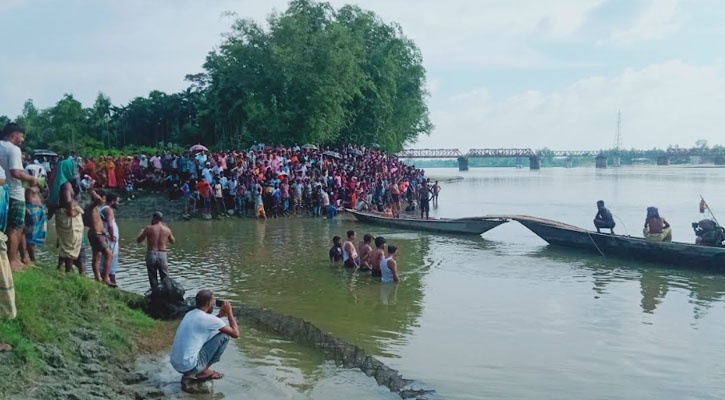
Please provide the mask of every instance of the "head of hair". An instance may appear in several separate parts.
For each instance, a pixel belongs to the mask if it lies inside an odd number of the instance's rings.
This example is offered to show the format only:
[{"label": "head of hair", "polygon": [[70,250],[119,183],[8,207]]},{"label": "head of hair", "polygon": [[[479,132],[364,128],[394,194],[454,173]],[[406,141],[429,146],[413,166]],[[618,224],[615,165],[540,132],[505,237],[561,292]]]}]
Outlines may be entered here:
[{"label": "head of hair", "polygon": [[373,237],[371,234],[365,234],[363,238],[363,241],[366,243],[370,243],[372,241]]},{"label": "head of hair", "polygon": [[658,218],[659,218],[659,213],[657,208],[655,207],[648,207],[647,210],[647,218],[653,218],[651,217]]},{"label": "head of hair", "polygon": [[119,196],[114,193],[110,192],[106,194],[106,201],[109,203],[111,203],[117,200]]},{"label": "head of hair", "polygon": [[197,308],[206,307],[213,298],[213,292],[210,290],[203,289],[205,290],[202,290],[198,291],[195,297],[195,303]]},{"label": "head of hair", "polygon": [[602,200],[598,200],[600,201],[596,201],[598,202],[596,203],[598,207],[603,207],[604,205],[604,201]]},{"label": "head of hair", "polygon": [[159,211],[157,211],[152,214],[152,223],[155,222],[161,222],[163,219],[163,214]]},{"label": "head of hair", "polygon": [[350,238],[354,236],[355,235],[355,231],[353,230],[348,230],[347,233],[347,237]]},{"label": "head of hair", "polygon": [[339,236],[334,236],[332,239],[333,244],[337,244],[340,243],[341,239]]},{"label": "head of hair", "polygon": [[381,236],[379,236],[375,238],[375,246],[379,248],[383,246],[386,242],[385,238]]},{"label": "head of hair", "polygon": [[397,249],[397,247],[393,245],[389,245],[388,248],[388,252],[389,254],[393,254],[396,253]]},{"label": "head of hair", "polygon": [[12,122],[8,122],[4,127],[2,131],[1,136],[3,139],[16,132],[22,133],[24,134],[25,133],[25,129],[21,126],[19,124]]}]

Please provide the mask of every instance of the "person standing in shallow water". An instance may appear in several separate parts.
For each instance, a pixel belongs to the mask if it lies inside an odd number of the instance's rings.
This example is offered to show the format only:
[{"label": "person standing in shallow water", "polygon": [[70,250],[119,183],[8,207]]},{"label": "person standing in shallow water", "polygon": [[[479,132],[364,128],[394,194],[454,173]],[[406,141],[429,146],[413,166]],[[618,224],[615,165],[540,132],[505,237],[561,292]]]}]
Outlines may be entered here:
[{"label": "person standing in shallow water", "polygon": [[153,213],[152,217],[151,224],[144,227],[137,238],[137,243],[141,243],[145,240],[147,243],[147,252],[145,258],[150,286],[152,291],[157,289],[160,281],[164,279],[168,274],[167,244],[174,244],[176,240],[171,230],[163,221],[163,214],[157,211]]},{"label": "person standing in shallow water", "polygon": [[371,252],[370,257],[371,275],[375,277],[381,277],[381,272],[380,265],[382,261],[385,257],[385,247],[386,239],[381,236],[377,236],[374,241],[376,248]]}]

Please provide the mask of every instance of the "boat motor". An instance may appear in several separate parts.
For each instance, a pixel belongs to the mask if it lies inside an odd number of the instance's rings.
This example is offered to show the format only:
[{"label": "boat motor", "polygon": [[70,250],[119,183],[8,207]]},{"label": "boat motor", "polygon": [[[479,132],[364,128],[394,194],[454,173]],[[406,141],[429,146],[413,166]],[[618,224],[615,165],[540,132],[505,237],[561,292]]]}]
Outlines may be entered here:
[{"label": "boat motor", "polygon": [[723,241],[725,241],[725,229],[717,224],[715,221],[708,219],[704,219],[700,221],[691,223],[697,238],[695,243],[707,246],[723,247]]}]

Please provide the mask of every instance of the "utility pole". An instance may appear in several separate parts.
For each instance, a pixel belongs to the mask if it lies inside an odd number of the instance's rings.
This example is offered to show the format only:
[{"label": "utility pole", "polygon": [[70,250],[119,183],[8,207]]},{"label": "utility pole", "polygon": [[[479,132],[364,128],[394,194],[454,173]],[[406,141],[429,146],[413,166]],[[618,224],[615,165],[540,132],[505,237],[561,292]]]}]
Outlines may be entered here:
[{"label": "utility pole", "polygon": [[622,136],[621,129],[621,110],[618,110],[617,119],[617,126],[615,136],[615,141],[614,145],[615,151],[615,155],[612,161],[613,166],[618,167],[621,165]]}]

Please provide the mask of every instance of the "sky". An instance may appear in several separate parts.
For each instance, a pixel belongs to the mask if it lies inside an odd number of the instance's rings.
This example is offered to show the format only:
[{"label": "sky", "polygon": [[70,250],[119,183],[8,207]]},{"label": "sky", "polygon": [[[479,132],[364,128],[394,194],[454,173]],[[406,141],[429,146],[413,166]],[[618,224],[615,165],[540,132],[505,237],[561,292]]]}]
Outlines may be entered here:
[{"label": "sky", "polygon": [[[397,22],[421,50],[427,72],[428,100],[433,131],[407,147],[424,148],[524,148],[564,150],[595,150],[614,147],[618,114],[621,110],[622,145],[626,148],[665,148],[672,145],[691,147],[700,139],[725,146],[725,2],[718,0],[366,0],[331,0],[335,8],[350,2],[375,12],[386,22]],[[270,12],[285,10],[287,0],[148,0],[0,0],[0,115],[18,116],[26,99],[32,99],[37,108],[50,107],[68,92],[89,107],[100,90],[111,97],[113,104],[121,104],[155,90],[173,92],[186,88],[185,74],[201,72],[206,54],[221,42],[232,21],[227,12],[262,22]]]}]

